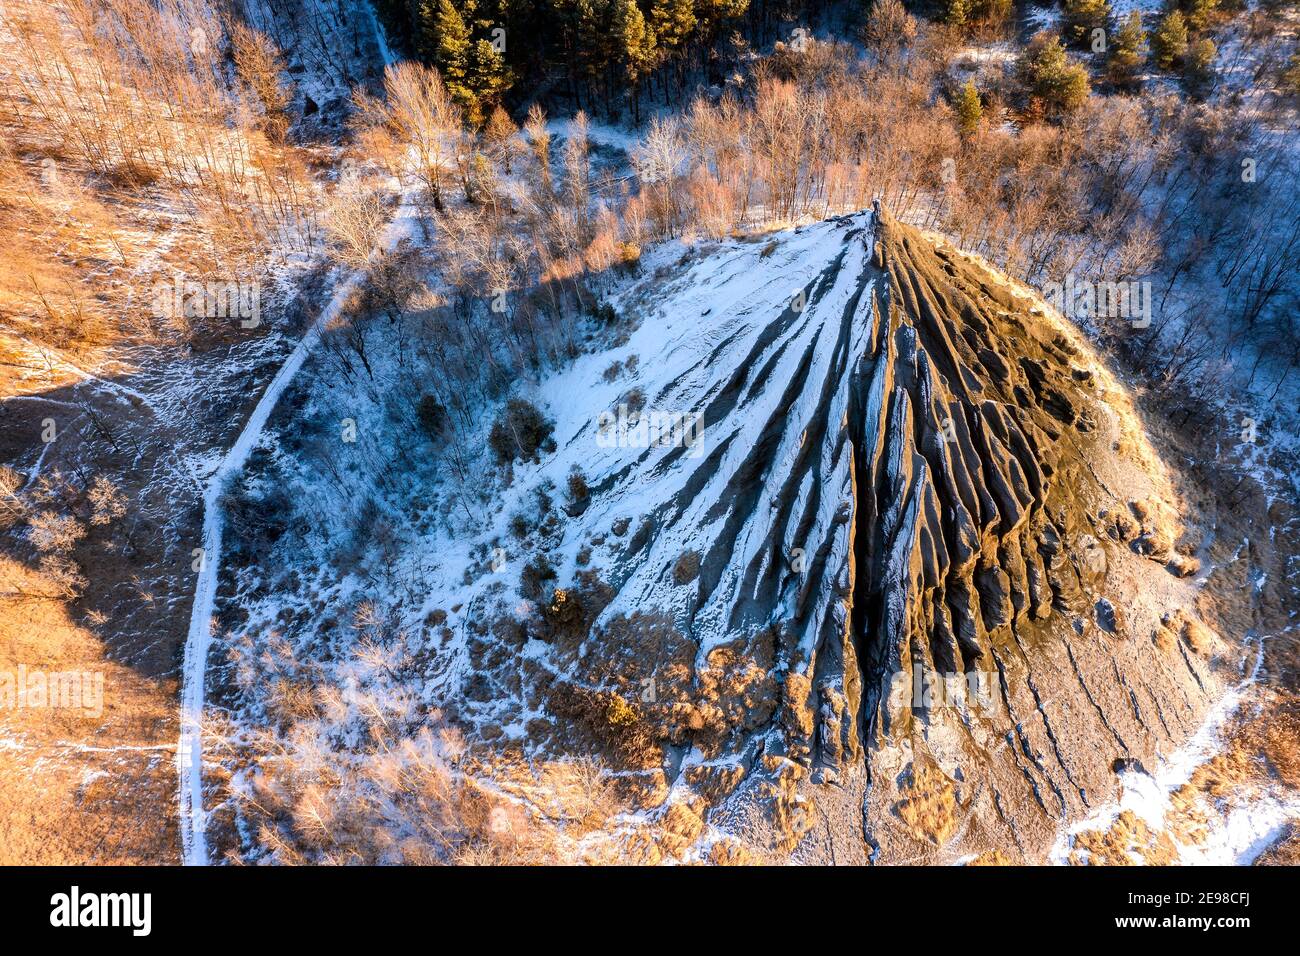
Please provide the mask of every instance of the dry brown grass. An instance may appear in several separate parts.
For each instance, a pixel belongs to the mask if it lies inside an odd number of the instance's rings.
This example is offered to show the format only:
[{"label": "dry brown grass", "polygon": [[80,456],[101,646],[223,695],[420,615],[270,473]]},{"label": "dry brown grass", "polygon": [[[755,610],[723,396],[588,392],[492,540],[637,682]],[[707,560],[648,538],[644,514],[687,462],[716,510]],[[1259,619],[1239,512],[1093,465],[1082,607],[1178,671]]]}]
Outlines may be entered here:
[{"label": "dry brown grass", "polygon": [[[1181,862],[1174,840],[1187,847],[1204,842],[1213,818],[1240,801],[1250,799],[1252,793],[1280,785],[1293,791],[1300,786],[1300,699],[1287,692],[1265,691],[1259,699],[1260,710],[1253,709],[1225,730],[1226,748],[1196,768],[1188,782],[1172,793],[1161,826],[1155,829],[1129,811],[1122,812],[1109,828],[1081,833],[1075,838],[1069,862],[1093,865],[1171,865]],[[1294,838],[1283,839],[1273,856],[1280,861],[1293,851]]]},{"label": "dry brown grass", "polygon": [[[89,626],[74,619],[63,601],[0,596],[0,672],[15,673],[21,665],[48,673],[83,671],[103,674],[103,709],[98,716],[77,709],[42,707],[0,708],[0,864],[169,863],[177,860],[175,817],[164,811],[174,803],[176,722],[173,703],[174,685],[153,682],[106,658],[104,644]],[[37,594],[48,586],[38,573],[0,555],[0,581]]]},{"label": "dry brown grass", "polygon": [[1112,825],[1107,830],[1088,831],[1077,835],[1069,860],[1074,865],[1083,864],[1105,866],[1169,865],[1179,862],[1176,849],[1168,833],[1152,831],[1146,822],[1129,810],[1121,812]]},{"label": "dry brown grass", "polygon": [[917,840],[941,846],[955,833],[958,824],[956,795],[951,782],[937,767],[913,764],[910,776],[903,789],[904,797],[895,804],[894,811]]},{"label": "dry brown grass", "polygon": [[[462,865],[653,864],[684,860],[739,864],[759,859],[745,841],[727,838],[703,851],[708,803],[696,794],[665,801],[665,788],[649,808],[625,776],[615,776],[595,757],[537,759],[509,746],[470,745],[439,711],[422,708],[404,689],[410,659],[399,648],[405,644],[389,632],[387,642],[359,640],[351,660],[330,671],[297,657],[288,643],[274,635],[233,641],[234,674],[246,694],[255,693],[273,720],[262,727],[211,742],[209,753],[222,754],[235,775],[227,788],[245,831],[256,834],[255,843],[232,853],[232,860],[294,864],[405,863]],[[638,719],[631,703],[604,694],[591,717],[627,730],[623,722]],[[373,610],[356,616],[353,627],[369,628],[378,617]],[[632,809],[651,810],[633,818]]]},{"label": "dry brown grass", "polygon": [[[139,0],[63,0],[53,3],[11,0],[0,11],[0,45],[8,76],[0,94],[0,124],[6,139],[0,153],[0,325],[28,341],[75,352],[92,352],[123,338],[136,341],[190,334],[190,323],[184,316],[152,315],[146,304],[153,286],[180,273],[193,280],[251,281],[274,251],[310,246],[314,240],[315,192],[301,151],[283,144],[283,99],[274,95],[278,55],[267,39],[243,26],[236,29],[242,87],[227,83],[209,60],[220,53],[225,26],[207,0],[170,0],[162,5]],[[191,41],[202,30],[203,46]]]},{"label": "dry brown grass", "polygon": [[1276,866],[1300,866],[1300,826],[1293,824],[1288,826],[1278,840],[1255,861],[1255,865]]},{"label": "dry brown grass", "polygon": [[980,867],[1007,866],[1015,865],[1015,862],[1000,849],[995,849],[986,851],[970,861],[967,865]]},{"label": "dry brown grass", "polygon": [[[91,379],[117,380],[131,373],[141,355],[185,343],[199,353],[214,339],[250,335],[232,322],[153,313],[152,291],[175,280],[257,281],[276,254],[314,249],[315,190],[302,150],[282,142],[282,101],[276,99],[276,54],[265,39],[245,29],[239,32],[238,80],[221,63],[224,25],[207,0],[6,0],[0,12],[0,315],[0,397],[26,396],[5,406],[4,458],[29,466],[39,450],[40,423],[49,408],[72,407],[88,427],[78,432],[59,411],[59,441],[40,458],[43,477],[60,467],[89,487],[95,474],[111,473],[130,501],[134,538],[129,547],[93,533],[69,546],[34,555],[21,525],[0,546],[0,667],[88,668],[105,673],[106,710],[100,719],[73,718],[59,710],[0,711],[0,863],[173,862],[176,856],[174,679],[142,677],[171,673],[176,642],[183,639],[187,580],[171,572],[154,575],[185,529],[181,521],[160,544],[144,511],[182,520],[189,511],[179,496],[159,508],[155,454],[168,435],[138,441],[141,407],[118,401]],[[129,655],[138,672],[106,660],[106,643],[119,658]],[[191,48],[192,28],[202,25],[208,46]]]},{"label": "dry brown grass", "polygon": [[[1260,715],[1246,722],[1234,739],[1234,753],[1242,761],[1253,758],[1256,762],[1250,766],[1255,774],[1267,774],[1289,788],[1300,789],[1300,697],[1293,693],[1277,692],[1271,698]],[[1262,768],[1259,761],[1265,762]]]},{"label": "dry brown grass", "polygon": [[238,757],[245,775],[233,794],[240,813],[258,837],[252,858],[292,864],[396,863],[481,865],[611,861],[622,854],[621,844],[611,833],[611,819],[625,808],[617,796],[613,780],[599,763],[589,760],[528,761],[515,751],[470,747],[437,711],[424,711],[390,678],[404,673],[409,661],[391,649],[362,639],[347,670],[360,684],[345,691],[321,668],[297,660],[287,643],[273,636],[256,646],[250,641],[235,642],[236,674],[246,693],[256,691],[275,720],[256,732]]}]

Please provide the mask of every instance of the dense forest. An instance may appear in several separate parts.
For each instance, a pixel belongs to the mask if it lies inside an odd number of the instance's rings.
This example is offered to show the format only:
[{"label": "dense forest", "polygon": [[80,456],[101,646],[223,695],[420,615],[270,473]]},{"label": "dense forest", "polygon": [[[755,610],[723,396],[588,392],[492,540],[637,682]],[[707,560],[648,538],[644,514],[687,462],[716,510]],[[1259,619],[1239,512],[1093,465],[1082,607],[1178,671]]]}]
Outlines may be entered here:
[{"label": "dense forest", "polygon": [[[516,106],[529,100],[561,100],[565,107],[617,119],[626,108],[638,124],[645,95],[680,106],[698,86],[723,87],[754,51],[767,49],[795,29],[795,38],[824,26],[850,39],[871,40],[872,22],[882,26],[878,0],[853,0],[845,4],[798,0],[376,0],[392,39],[428,66],[436,67],[470,121],[482,124],[497,105]],[[1067,46],[1095,59],[1116,89],[1130,86],[1147,50],[1160,70],[1184,74],[1191,89],[1208,84],[1217,49],[1205,31],[1215,20],[1244,8],[1244,0],[1173,0],[1148,33],[1137,10],[1117,17],[1108,0],[1063,0],[1061,31]],[[996,35],[1014,30],[1016,13],[1011,0],[916,0],[907,9],[956,34]],[[915,39],[915,28],[899,17],[885,17],[882,25],[902,44]],[[1082,98],[1082,73],[1060,78],[1058,96],[1068,101]],[[1280,0],[1269,0],[1265,7],[1281,6]]]},{"label": "dense forest", "polygon": [[631,91],[634,111],[644,87],[651,85],[668,97],[683,90],[689,74],[705,67],[709,82],[721,82],[725,67],[741,55],[748,44],[770,41],[777,23],[797,15],[816,16],[825,3],[730,0],[548,0],[379,0],[378,6],[391,34],[424,62],[439,69],[449,89],[473,118],[480,118],[513,93],[524,90],[543,95],[552,93],[571,98],[575,107],[614,113],[619,92]]}]

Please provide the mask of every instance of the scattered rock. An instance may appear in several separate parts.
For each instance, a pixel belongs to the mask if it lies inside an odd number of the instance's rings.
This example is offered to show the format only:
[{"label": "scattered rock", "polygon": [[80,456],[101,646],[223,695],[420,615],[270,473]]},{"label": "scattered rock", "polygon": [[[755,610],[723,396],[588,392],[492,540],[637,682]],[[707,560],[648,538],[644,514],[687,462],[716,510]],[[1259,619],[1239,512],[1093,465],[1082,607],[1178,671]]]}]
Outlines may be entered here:
[{"label": "scattered rock", "polygon": [[1094,587],[1099,586],[1105,579],[1108,569],[1108,561],[1105,551],[1098,540],[1090,535],[1084,535],[1079,538],[1079,554],[1077,565],[1081,577],[1089,584]]},{"label": "scattered rock", "polygon": [[839,773],[832,767],[826,767],[820,767],[814,770],[810,778],[812,783],[822,785],[834,785],[839,783]]},{"label": "scattered rock", "polygon": [[1097,624],[1105,631],[1112,634],[1121,634],[1126,628],[1122,613],[1111,601],[1105,598],[1100,598],[1095,605]]},{"label": "scattered rock", "polygon": [[1114,540],[1124,543],[1132,542],[1141,533],[1141,528],[1137,521],[1129,514],[1123,511],[1116,511],[1109,514],[1103,512],[1102,516],[1105,522],[1106,533]]},{"label": "scattered rock", "polygon": [[1148,774],[1140,759],[1132,757],[1118,758],[1112,763],[1112,771],[1116,773],[1134,772]]}]

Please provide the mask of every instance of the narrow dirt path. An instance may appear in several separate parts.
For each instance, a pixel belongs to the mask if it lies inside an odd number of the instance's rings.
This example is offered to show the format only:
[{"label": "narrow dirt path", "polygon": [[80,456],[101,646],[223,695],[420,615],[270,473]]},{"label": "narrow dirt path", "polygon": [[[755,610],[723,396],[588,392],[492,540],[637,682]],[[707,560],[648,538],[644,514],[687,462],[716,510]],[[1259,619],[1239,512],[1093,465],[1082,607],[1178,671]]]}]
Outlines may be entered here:
[{"label": "narrow dirt path", "polygon": [[[185,865],[206,865],[209,861],[202,787],[202,723],[205,701],[206,662],[212,641],[212,616],[219,580],[224,521],[220,500],[226,487],[243,469],[252,450],[257,446],[273,410],[319,339],[322,330],[338,315],[344,303],[365,277],[356,272],[338,283],[329,302],[285,361],[264,392],[236,440],[208,481],[203,494],[203,544],[183,659],[180,704],[181,729],[177,752],[179,784],[179,824],[182,840],[182,857]],[[382,244],[385,251],[393,248],[414,224],[414,211],[408,195],[403,195],[396,215],[388,227]],[[380,51],[387,66],[396,62],[371,8],[370,12]]]}]

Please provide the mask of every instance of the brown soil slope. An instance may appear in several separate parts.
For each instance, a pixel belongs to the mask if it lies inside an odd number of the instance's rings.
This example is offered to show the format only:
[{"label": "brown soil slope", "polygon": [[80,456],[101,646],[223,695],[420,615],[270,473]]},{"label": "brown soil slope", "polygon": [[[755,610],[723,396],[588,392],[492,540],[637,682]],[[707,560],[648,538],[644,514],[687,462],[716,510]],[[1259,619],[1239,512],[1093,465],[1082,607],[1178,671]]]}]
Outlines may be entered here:
[{"label": "brown soil slope", "polygon": [[[653,399],[658,408],[690,405],[720,440],[698,460],[649,448],[637,461],[592,482],[596,501],[645,486],[674,467],[691,473],[574,586],[592,629],[550,616],[528,625],[551,647],[551,665],[522,696],[557,717],[530,725],[531,736],[557,751],[594,747],[648,781],[645,802],[684,804],[724,831],[745,832],[760,849],[828,861],[943,862],[997,848],[1010,858],[1041,860],[1063,824],[1109,801],[1126,760],[1150,765],[1192,733],[1218,689],[1217,666],[1229,649],[1195,617],[1195,557],[1180,525],[1178,498],[1124,391],[1073,329],[982,266],[878,212],[819,227],[845,230],[839,255],[807,289],[807,301],[762,321],[743,303],[735,307],[747,341],[729,333],[731,316],[713,316],[720,340],[680,382],[705,369],[713,379],[690,396],[676,381]],[[519,663],[494,641],[476,661],[483,686],[503,686]],[[773,373],[783,353],[800,355],[794,379]],[[781,394],[767,418],[756,411],[763,392]],[[780,561],[796,543],[806,559]],[[701,515],[713,531],[701,546]],[[637,692],[654,679],[654,699]]]}]

